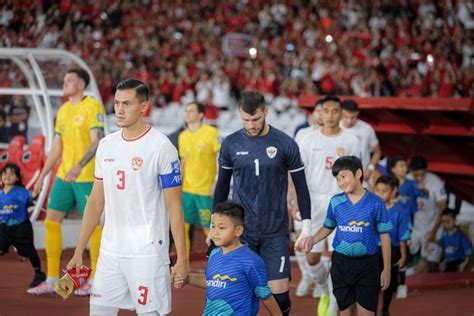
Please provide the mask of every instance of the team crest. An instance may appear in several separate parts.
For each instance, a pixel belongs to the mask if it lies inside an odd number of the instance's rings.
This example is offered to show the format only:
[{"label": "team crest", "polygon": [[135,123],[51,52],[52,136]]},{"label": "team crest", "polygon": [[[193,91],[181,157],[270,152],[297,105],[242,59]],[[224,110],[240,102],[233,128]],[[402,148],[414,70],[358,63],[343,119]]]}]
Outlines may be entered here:
[{"label": "team crest", "polygon": [[140,168],[143,162],[143,159],[139,157],[135,157],[133,158],[132,159],[132,169],[136,171],[137,170]]},{"label": "team crest", "polygon": [[266,152],[268,157],[271,159],[272,159],[276,156],[277,152],[277,148],[273,146],[270,146],[266,148]]},{"label": "team crest", "polygon": [[78,126],[82,125],[84,121],[84,117],[80,115],[78,115],[74,117],[74,124]]},{"label": "team crest", "polygon": [[336,154],[339,156],[344,156],[345,152],[345,149],[341,147],[337,147],[336,150]]}]

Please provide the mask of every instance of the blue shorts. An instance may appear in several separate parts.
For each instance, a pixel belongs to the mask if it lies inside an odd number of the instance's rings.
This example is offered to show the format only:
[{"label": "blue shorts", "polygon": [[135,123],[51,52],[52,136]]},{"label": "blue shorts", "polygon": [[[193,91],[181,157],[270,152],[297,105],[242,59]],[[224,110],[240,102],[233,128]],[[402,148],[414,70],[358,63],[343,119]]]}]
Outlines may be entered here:
[{"label": "blue shorts", "polygon": [[268,276],[268,280],[275,280],[288,278],[291,279],[291,273],[289,257],[289,235],[284,235],[269,237],[265,237],[249,236],[244,234],[241,238],[241,240],[249,245],[250,249],[257,253],[263,259]]}]

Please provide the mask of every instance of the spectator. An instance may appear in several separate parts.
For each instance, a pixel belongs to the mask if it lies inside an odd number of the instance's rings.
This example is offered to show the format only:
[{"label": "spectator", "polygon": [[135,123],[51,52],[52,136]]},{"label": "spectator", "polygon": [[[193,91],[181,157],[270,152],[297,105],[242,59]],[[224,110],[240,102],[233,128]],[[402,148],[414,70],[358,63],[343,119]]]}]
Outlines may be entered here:
[{"label": "spectator", "polygon": [[13,102],[12,106],[8,109],[7,116],[7,120],[9,127],[9,134],[10,140],[15,136],[20,135],[25,137],[25,139],[27,138],[28,124],[28,120],[30,111],[30,107],[27,105],[25,97],[21,95],[14,95],[13,98]]}]

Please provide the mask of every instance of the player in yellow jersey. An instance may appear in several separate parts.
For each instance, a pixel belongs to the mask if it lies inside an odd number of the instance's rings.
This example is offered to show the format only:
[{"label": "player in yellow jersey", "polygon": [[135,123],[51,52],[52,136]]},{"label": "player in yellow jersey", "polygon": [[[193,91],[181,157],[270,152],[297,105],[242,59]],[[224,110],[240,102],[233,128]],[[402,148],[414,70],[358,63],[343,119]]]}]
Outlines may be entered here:
[{"label": "player in yellow jersey", "polygon": [[[47,261],[47,279],[36,287],[29,289],[28,293],[35,295],[54,294],[54,283],[59,278],[62,247],[62,238],[61,225],[66,214],[73,211],[75,206],[82,215],[88,197],[91,191],[94,179],[94,159],[99,141],[104,135],[104,124],[105,112],[102,104],[93,98],[84,95],[84,91],[89,83],[90,77],[85,70],[78,68],[70,68],[64,78],[63,85],[63,95],[69,99],[60,108],[57,114],[55,126],[55,138],[44,167],[34,188],[34,194],[38,195],[42,188],[44,179],[60,159],[61,161],[51,192],[45,222],[45,242]],[[98,258],[101,232],[101,227],[97,226],[90,240],[90,247],[92,278],[94,273]],[[76,295],[89,295],[91,283],[88,282],[76,291]]]},{"label": "player in yellow jersey", "polygon": [[211,126],[202,123],[205,108],[202,104],[195,102],[185,105],[185,115],[186,129],[180,134],[178,139],[179,149],[182,165],[183,187],[183,200],[182,204],[184,209],[186,234],[186,249],[189,257],[191,247],[189,235],[190,225],[195,225],[202,226],[206,235],[208,234],[210,225],[212,202],[211,196],[217,171],[217,154],[220,149],[219,137],[217,129]]}]

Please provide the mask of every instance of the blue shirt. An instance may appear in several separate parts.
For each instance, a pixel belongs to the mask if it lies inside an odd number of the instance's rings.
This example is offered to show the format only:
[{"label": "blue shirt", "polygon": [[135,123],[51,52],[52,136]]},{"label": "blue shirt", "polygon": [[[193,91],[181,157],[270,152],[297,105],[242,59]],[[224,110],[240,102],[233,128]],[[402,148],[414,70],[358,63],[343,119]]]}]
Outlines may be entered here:
[{"label": "blue shirt", "polygon": [[0,223],[9,226],[20,224],[24,222],[29,219],[28,208],[32,202],[31,193],[23,187],[19,186],[15,186],[8,192],[6,194],[4,190],[0,190]]},{"label": "blue shirt", "polygon": [[401,186],[400,185],[399,196],[400,200],[407,204],[411,214],[413,214],[417,211],[418,211],[417,199],[418,197],[422,197],[423,195],[422,191],[418,188],[415,181],[408,179],[405,178],[405,180]]},{"label": "blue shirt", "polygon": [[391,208],[387,209],[388,214],[390,221],[392,225],[392,229],[390,231],[390,237],[392,246],[397,247],[399,246],[401,241],[408,241],[410,238],[410,221],[409,214],[403,208],[402,204],[396,202]]},{"label": "blue shirt", "polygon": [[242,129],[226,137],[222,144],[219,159],[219,164],[221,168],[232,170],[233,182],[233,189],[232,200],[243,206],[245,210],[245,234],[252,236],[272,236],[288,234],[287,192],[288,186],[288,172],[296,172],[304,169],[297,144],[293,139],[278,129],[270,127],[269,134],[259,137],[251,137]]},{"label": "blue shirt", "polygon": [[341,193],[332,197],[330,201],[324,226],[329,229],[336,229],[336,234],[333,243],[334,250],[342,254],[349,256],[354,256],[375,255],[378,251],[380,238],[379,234],[389,233],[392,227],[388,214],[383,201],[378,196],[366,190],[364,195],[357,203],[353,204],[348,197],[346,193]]},{"label": "blue shirt", "polygon": [[221,248],[217,248],[212,251],[209,260],[206,270],[206,304],[203,315],[257,315],[259,308],[259,300],[265,300],[272,295],[268,283],[265,267],[262,259],[245,244],[244,245],[225,254],[224,255]]},{"label": "blue shirt", "polygon": [[458,260],[465,260],[465,258],[472,255],[472,247],[470,242],[468,239],[460,229],[456,229],[456,230],[453,234],[449,234],[446,230],[443,230],[442,236],[438,243],[443,248],[446,262]]}]

